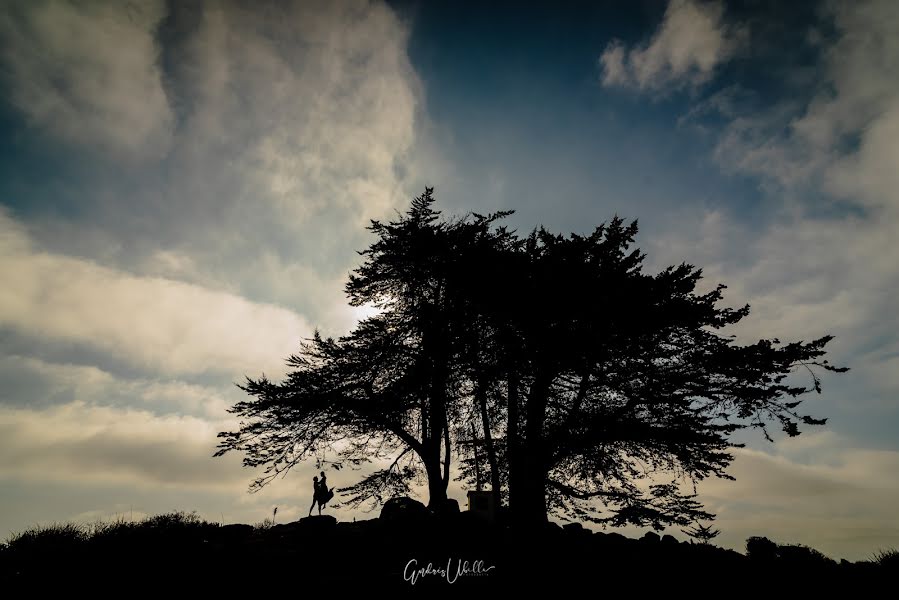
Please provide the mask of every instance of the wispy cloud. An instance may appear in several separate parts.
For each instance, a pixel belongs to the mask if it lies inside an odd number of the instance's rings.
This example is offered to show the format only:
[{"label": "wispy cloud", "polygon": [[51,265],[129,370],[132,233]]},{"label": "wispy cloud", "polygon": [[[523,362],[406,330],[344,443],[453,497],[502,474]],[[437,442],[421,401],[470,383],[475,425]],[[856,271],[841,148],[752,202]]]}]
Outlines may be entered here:
[{"label": "wispy cloud", "polygon": [[[720,275],[735,286],[732,292],[752,302],[759,321],[767,323],[772,330],[806,337],[822,325],[839,337],[848,357],[868,356],[875,346],[880,348],[879,360],[887,360],[895,350],[899,321],[888,307],[899,290],[899,270],[890,250],[899,231],[899,155],[896,151],[899,134],[899,83],[882,75],[896,70],[899,44],[894,33],[899,23],[899,10],[893,2],[871,2],[832,6],[830,15],[837,34],[822,54],[822,77],[809,102],[797,106],[796,99],[787,99],[757,113],[742,113],[731,104],[718,113],[725,119],[715,151],[716,161],[728,172],[756,176],[765,195],[781,208],[761,234],[740,233],[741,225],[720,214],[706,223],[706,233],[684,245],[680,251],[697,256],[699,264],[717,265]],[[720,244],[721,237],[744,240],[739,244]],[[708,109],[721,103],[701,102]]]},{"label": "wispy cloud", "polygon": [[246,474],[242,472],[238,459],[211,461],[217,424],[190,416],[168,415],[160,416],[141,409],[96,406],[78,401],[44,410],[0,407],[0,427],[4,460],[0,468],[0,477],[23,480],[107,483],[125,483],[147,487],[161,485],[192,488],[228,488],[235,490],[244,485]]},{"label": "wispy cloud", "polygon": [[619,40],[612,40],[600,57],[603,85],[609,87],[621,87],[653,92],[701,85],[712,77],[717,66],[726,61],[733,55],[745,38],[745,30],[725,22],[723,5],[718,2],[706,2],[694,0],[670,0],[662,22],[649,41],[629,48]]},{"label": "wispy cloud", "polygon": [[[52,209],[28,223],[37,243],[60,254],[74,254],[138,275],[159,275],[297,308],[335,328],[348,324],[345,316],[329,314],[341,297],[342,281],[364,239],[367,219],[384,217],[407,201],[403,165],[414,144],[421,89],[406,53],[407,28],[386,5],[359,1],[341,2],[286,2],[261,11],[233,2],[209,3],[193,9],[172,2],[171,13],[150,3],[134,14],[130,3],[103,8],[21,2],[5,14],[1,31],[9,89],[44,99],[58,96],[51,110],[25,97],[13,96],[13,105],[39,126],[51,148],[64,140],[66,153],[86,163],[47,200]],[[26,202],[34,184],[29,184],[11,201]]]},{"label": "wispy cloud", "polygon": [[11,92],[10,100],[36,126],[57,139],[93,150],[101,150],[129,158],[161,158],[168,150],[173,136],[174,118],[164,87],[162,73],[158,65],[159,47],[155,39],[155,31],[166,14],[163,0],[137,3],[49,3],[14,2],[5,6],[0,18],[0,60],[8,77],[7,85]]},{"label": "wispy cloud", "polygon": [[888,540],[899,540],[899,528],[892,517],[899,495],[899,482],[883,475],[899,467],[899,452],[856,448],[849,441],[828,433],[806,435],[779,443],[775,454],[746,449],[739,450],[730,472],[736,477],[735,481],[715,480],[702,485],[702,496],[718,513],[718,527],[723,531],[721,542],[742,549],[746,537],[757,535],[766,536],[780,543],[802,543],[816,548],[837,559],[844,557],[854,560],[867,559]]},{"label": "wispy cloud", "polygon": [[[0,210],[0,367],[0,427],[3,433],[0,485],[16,493],[0,494],[0,534],[23,526],[39,490],[49,486],[57,491],[37,519],[106,513],[124,498],[137,498],[144,512],[187,508],[158,490],[175,490],[181,498],[203,497],[203,511],[221,507],[227,516],[253,522],[255,511],[275,497],[287,516],[297,516],[314,464],[302,467],[303,491],[285,488],[246,498],[246,487],[255,474],[240,468],[236,457],[212,459],[217,433],[231,426],[225,409],[243,394],[232,385],[245,375],[280,377],[286,359],[317,324],[329,333],[344,333],[360,313],[346,306],[341,287],[365,244],[368,219],[385,217],[408,201],[403,168],[415,141],[422,89],[407,55],[408,26],[384,3],[350,0],[343,2],[285,2],[259,7],[238,2],[180,3],[8,3],[0,15],[0,65],[9,108],[28,125],[27,134],[37,164],[49,157],[81,167],[61,174],[42,164],[46,177],[22,182]],[[45,196],[47,179],[65,180]]]},{"label": "wispy cloud", "polygon": [[0,276],[6,283],[0,295],[0,327],[11,329],[24,336],[35,336],[91,348],[114,355],[138,368],[161,374],[188,374],[215,372],[235,376],[252,364],[258,370],[278,367],[312,329],[301,316],[279,307],[251,302],[239,296],[167,279],[136,276],[81,259],[36,251],[16,223],[0,213]]}]

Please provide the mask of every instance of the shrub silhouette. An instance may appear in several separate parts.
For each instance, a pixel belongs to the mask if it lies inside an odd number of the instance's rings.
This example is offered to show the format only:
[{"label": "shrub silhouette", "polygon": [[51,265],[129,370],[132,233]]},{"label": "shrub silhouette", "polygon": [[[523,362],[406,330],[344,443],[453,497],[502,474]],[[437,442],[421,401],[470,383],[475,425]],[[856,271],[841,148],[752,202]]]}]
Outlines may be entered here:
[{"label": "shrub silhouette", "polygon": [[767,538],[754,536],[747,539],[746,546],[747,555],[751,560],[768,561],[772,561],[776,559],[778,555],[778,545]]},{"label": "shrub silhouette", "polygon": [[26,552],[65,552],[75,550],[90,537],[84,527],[70,523],[55,523],[50,525],[35,528],[16,535],[12,536],[8,543],[8,547],[11,552],[21,553]]},{"label": "shrub silhouette", "polygon": [[873,556],[873,562],[893,573],[899,573],[899,552],[895,549],[880,550]]},{"label": "shrub silhouette", "polygon": [[777,550],[778,558],[792,566],[801,567],[816,567],[827,568],[835,566],[836,562],[826,556],[816,549],[797,544],[790,544],[788,545],[778,545]]},{"label": "shrub silhouette", "polygon": [[[793,586],[807,593],[809,587],[848,583],[855,589],[884,580],[894,571],[898,554],[894,549],[878,553],[874,561],[838,564],[812,548],[796,545],[779,545],[764,537],[747,539],[748,556],[708,544],[680,543],[668,536],[661,543],[656,536],[647,536],[647,542],[613,533],[596,533],[579,526],[560,527],[552,522],[545,529],[521,535],[513,528],[497,527],[468,519],[465,512],[426,519],[409,528],[386,518],[344,523],[331,522],[328,527],[305,527],[306,521],[274,525],[263,529],[238,524],[224,525],[205,521],[192,513],[169,513],[134,522],[121,520],[87,526],[60,524],[36,528],[12,537],[6,545],[0,545],[0,589],[7,593],[11,584],[37,588],[49,581],[80,581],[86,573],[101,575],[105,583],[120,582],[130,589],[137,582],[173,583],[200,582],[208,593],[210,585],[231,585],[234,578],[220,578],[221,574],[245,574],[255,582],[257,576],[288,573],[295,579],[308,577],[362,581],[368,586],[385,584],[406,585],[401,572],[410,558],[446,565],[447,557],[480,560],[497,567],[486,578],[469,578],[464,584],[509,589],[564,577],[566,583],[595,584],[598,572],[612,574],[619,580],[662,589],[700,564],[705,571],[702,584],[706,591],[722,591],[713,583],[728,585],[741,580],[741,589],[770,585],[773,577],[781,589]],[[447,584],[434,578],[429,585]]]}]

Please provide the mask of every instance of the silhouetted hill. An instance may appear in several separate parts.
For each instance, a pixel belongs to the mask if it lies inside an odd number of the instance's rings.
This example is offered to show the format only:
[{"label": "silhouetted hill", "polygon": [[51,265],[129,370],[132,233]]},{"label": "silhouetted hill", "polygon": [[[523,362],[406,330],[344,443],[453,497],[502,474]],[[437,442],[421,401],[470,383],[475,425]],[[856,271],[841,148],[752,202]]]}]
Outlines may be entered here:
[{"label": "silhouetted hill", "polygon": [[94,578],[108,585],[193,584],[211,589],[232,585],[272,585],[280,580],[300,589],[317,582],[336,592],[361,585],[372,590],[387,586],[426,589],[497,588],[526,589],[533,585],[594,586],[598,589],[683,590],[701,598],[755,590],[775,591],[866,587],[876,581],[893,579],[897,573],[897,553],[888,552],[871,561],[838,563],[807,547],[778,545],[763,538],[750,538],[747,555],[709,545],[679,542],[672,537],[649,534],[638,540],[615,533],[593,533],[573,523],[563,528],[552,524],[541,531],[517,533],[487,524],[469,512],[432,516],[425,514],[408,514],[356,522],[339,522],[327,515],[274,526],[218,525],[184,513],[160,515],[138,523],[118,522],[85,528],[69,524],[35,529],[13,537],[0,550],[0,593],[14,587],[35,590],[54,582],[76,582]]}]

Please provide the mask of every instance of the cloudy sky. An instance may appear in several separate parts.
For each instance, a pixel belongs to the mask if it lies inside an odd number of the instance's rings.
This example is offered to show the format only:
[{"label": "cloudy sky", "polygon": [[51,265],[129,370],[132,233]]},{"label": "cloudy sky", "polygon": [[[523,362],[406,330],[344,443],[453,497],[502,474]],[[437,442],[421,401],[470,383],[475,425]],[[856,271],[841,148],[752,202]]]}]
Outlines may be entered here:
[{"label": "cloudy sky", "polygon": [[[731,305],[752,304],[753,314],[734,332],[742,338],[806,339],[832,333],[831,360],[853,367],[849,373],[824,379],[824,393],[808,400],[828,427],[771,444],[752,436],[731,469],[737,482],[709,482],[699,489],[718,519],[721,544],[739,549],[750,534],[813,546],[836,558],[863,559],[882,548],[899,546],[899,261],[894,259],[899,220],[899,2],[648,1],[628,3],[554,3],[346,2],[53,2],[5,1],[0,21],[0,537],[38,523],[193,510],[214,521],[258,523],[279,505],[279,519],[293,519],[308,509],[310,464],[254,495],[246,493],[255,473],[240,467],[238,456],[212,460],[216,433],[235,425],[225,408],[243,396],[233,383],[247,376],[284,374],[283,360],[315,326],[332,335],[347,331],[361,314],[344,302],[342,284],[370,239],[364,227],[370,218],[390,217],[429,183],[447,214],[514,208],[513,226],[584,232],[615,214],[639,219],[649,269],[685,260],[704,267],[710,282],[726,282]],[[344,471],[331,477],[340,486],[356,475]],[[371,516],[338,510],[339,518]]]}]

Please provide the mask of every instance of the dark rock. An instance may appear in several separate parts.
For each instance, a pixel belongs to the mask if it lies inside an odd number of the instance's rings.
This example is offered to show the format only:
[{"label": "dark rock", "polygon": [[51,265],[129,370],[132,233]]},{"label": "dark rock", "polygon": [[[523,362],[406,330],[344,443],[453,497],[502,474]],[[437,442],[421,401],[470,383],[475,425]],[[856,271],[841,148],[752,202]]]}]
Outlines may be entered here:
[{"label": "dark rock", "polygon": [[454,499],[447,499],[434,510],[435,514],[441,517],[448,517],[460,514],[460,509],[458,501]]},{"label": "dark rock", "polygon": [[335,530],[337,522],[336,518],[330,515],[315,515],[302,518],[297,522],[297,529],[305,533],[326,533]]},{"label": "dark rock", "polygon": [[422,503],[407,497],[392,498],[385,503],[381,511],[379,518],[382,522],[394,524],[411,524],[427,522],[432,516],[429,510]]},{"label": "dark rock", "polygon": [[656,543],[660,542],[660,536],[656,533],[652,531],[648,531],[642,536],[641,541],[647,542]]},{"label": "dark rock", "polygon": [[675,545],[679,544],[679,541],[673,536],[669,534],[666,534],[662,536],[661,541],[663,544]]},{"label": "dark rock", "polygon": [[567,534],[582,537],[586,537],[591,535],[592,533],[590,530],[585,528],[582,524],[577,522],[572,522],[574,523],[569,523],[563,526],[563,529]]}]

